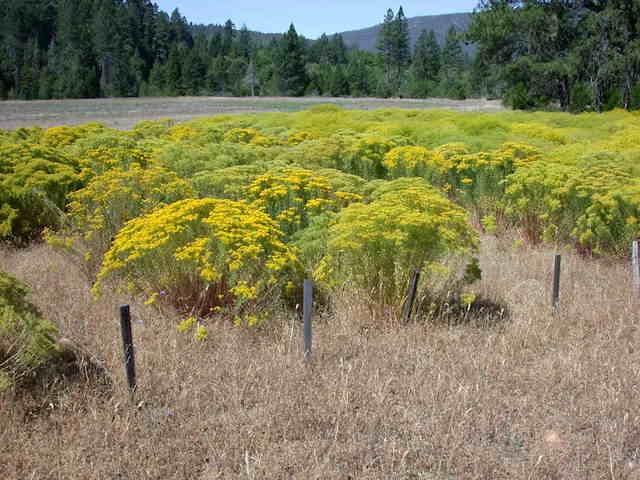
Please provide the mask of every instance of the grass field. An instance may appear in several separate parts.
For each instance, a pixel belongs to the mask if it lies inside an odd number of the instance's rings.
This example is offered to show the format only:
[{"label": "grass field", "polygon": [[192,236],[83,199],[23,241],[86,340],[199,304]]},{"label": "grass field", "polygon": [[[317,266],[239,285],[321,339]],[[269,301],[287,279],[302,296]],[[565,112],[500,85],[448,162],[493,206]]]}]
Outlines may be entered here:
[{"label": "grass field", "polygon": [[[486,309],[457,324],[372,325],[359,298],[337,298],[333,317],[316,317],[313,360],[308,366],[301,361],[302,327],[294,314],[282,316],[268,332],[258,334],[220,325],[211,331],[211,341],[200,343],[176,332],[172,312],[161,314],[144,305],[142,299],[113,294],[96,303],[90,300],[89,286],[71,264],[48,246],[36,245],[21,251],[1,250],[0,267],[29,283],[34,289],[33,301],[61,327],[62,333],[103,363],[113,390],[99,389],[91,374],[40,386],[19,398],[0,397],[0,477],[4,479],[215,479],[220,478],[455,479],[640,479],[639,342],[637,295],[631,290],[628,266],[579,258],[565,253],[560,311],[554,315],[549,307],[553,250],[513,248],[507,238],[484,237],[482,244],[480,293],[488,300]],[[116,309],[122,303],[132,304],[139,379],[136,409],[128,403]]]},{"label": "grass field", "polygon": [[8,101],[0,102],[0,128],[9,130],[36,125],[45,128],[63,125],[76,125],[92,122],[98,122],[114,128],[127,129],[144,120],[154,120],[169,117],[177,121],[181,121],[193,118],[221,114],[272,112],[291,112],[303,110],[322,103],[333,103],[348,109],[369,110],[383,108],[403,108],[420,109],[443,108],[462,111],[478,111],[489,112],[502,110],[501,102],[473,99],[460,101],[445,99],[429,99],[421,100],[397,99],[305,97],[301,98],[283,97],[237,97],[161,97],[151,98],[21,101]]},{"label": "grass field", "polygon": [[[45,370],[34,382],[0,393],[0,479],[427,479],[573,479],[640,480],[640,302],[626,257],[630,240],[638,237],[640,124],[635,114],[617,110],[603,115],[505,111],[489,116],[497,103],[337,99],[345,109],[371,110],[385,107],[442,108],[438,111],[388,110],[357,112],[316,105],[331,99],[242,99],[181,98],[0,103],[6,128],[74,124],[98,121],[121,129],[84,128],[2,132],[7,184],[14,180],[17,219],[34,219],[22,181],[40,178],[43,188],[79,178],[78,173],[47,183],[46,167],[63,174],[68,163],[90,177],[84,190],[100,201],[73,210],[81,235],[78,251],[27,238],[20,249],[0,244],[0,268],[31,286],[30,300],[53,322],[74,355],[54,372]],[[451,296],[439,311],[425,306],[411,323],[403,323],[392,311],[397,302],[376,304],[354,274],[333,288],[314,277],[326,303],[314,315],[314,350],[310,361],[303,362],[303,326],[290,296],[266,295],[256,309],[272,311],[264,324],[238,327],[230,313],[203,312],[206,341],[179,329],[189,312],[162,299],[181,299],[200,285],[162,284],[138,296],[123,291],[133,278],[146,282],[176,267],[187,249],[170,250],[149,233],[157,226],[208,240],[217,234],[188,219],[195,210],[157,208],[165,217],[147,216],[139,235],[122,236],[97,220],[139,207],[135,201],[157,191],[218,198],[217,209],[237,204],[234,196],[282,189],[253,189],[257,176],[286,167],[287,176],[274,177],[302,192],[303,166],[336,181],[335,194],[382,187],[414,175],[430,179],[474,214],[464,227],[481,229],[478,259],[483,279],[469,286],[476,299],[466,304]],[[122,245],[123,261],[135,261],[138,247],[152,246],[138,277],[104,279],[101,299],[91,296],[97,278],[94,254]],[[131,304],[139,388],[131,403],[124,373],[118,307]],[[177,120],[220,113],[300,110],[316,107],[293,115],[245,115],[140,125],[138,129],[122,132],[143,119],[171,117]],[[552,270],[556,253],[563,254],[559,309],[551,308]],[[356,263],[393,258],[403,245],[366,252],[356,244]],[[410,217],[382,211],[382,220],[366,234]],[[578,248],[580,239],[601,241],[602,251]],[[243,215],[239,226],[258,225],[256,211]],[[234,219],[234,210],[227,208],[210,225]],[[393,140],[402,143],[378,158],[373,154]],[[209,289],[220,278],[209,273],[204,293],[224,291]],[[386,168],[379,176],[370,167],[375,159]],[[410,203],[404,194],[391,198],[400,206]],[[286,228],[296,223],[274,210]],[[313,247],[299,252],[315,263]],[[506,206],[521,208],[506,221]],[[504,180],[512,181],[510,192],[500,192]],[[267,268],[246,271],[259,278]],[[453,107],[481,113],[448,112]],[[225,295],[201,296],[214,302]],[[414,251],[433,242],[420,240]],[[359,215],[357,227],[370,225]]]}]

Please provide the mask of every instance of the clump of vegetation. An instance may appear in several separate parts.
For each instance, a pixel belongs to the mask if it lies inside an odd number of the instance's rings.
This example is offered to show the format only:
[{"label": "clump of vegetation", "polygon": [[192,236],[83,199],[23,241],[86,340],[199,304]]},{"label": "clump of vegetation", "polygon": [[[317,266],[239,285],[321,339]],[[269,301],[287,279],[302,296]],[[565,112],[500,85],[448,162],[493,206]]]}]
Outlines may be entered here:
[{"label": "clump of vegetation", "polygon": [[477,279],[477,275],[467,275],[477,263],[474,256],[477,251],[478,237],[469,224],[467,213],[421,179],[402,179],[387,183],[372,194],[373,200],[369,203],[353,203],[339,212],[334,221],[328,228],[326,254],[315,272],[316,278],[327,287],[340,289],[351,288],[363,293],[373,307],[396,308],[402,303],[412,272],[416,269],[423,270],[430,286],[424,292],[432,302],[441,301],[448,295],[460,294],[462,286]]},{"label": "clump of vegetation", "polygon": [[68,201],[67,195],[82,186],[77,162],[59,150],[50,146],[25,142],[17,143],[0,143],[0,172],[3,176],[0,180],[0,238],[19,245],[23,245],[38,237],[45,227],[58,227],[61,210],[65,208]]},{"label": "clump of vegetation", "polygon": [[289,271],[294,268],[297,260],[295,254],[283,241],[283,235],[276,222],[260,209],[242,202],[209,198],[182,200],[160,208],[126,223],[114,240],[111,248],[106,254],[94,291],[99,293],[108,278],[117,278],[124,282],[132,292],[143,292],[149,297],[148,302],[169,302],[184,312],[203,318],[220,313],[241,322],[243,317],[251,314],[258,304],[269,299],[286,278]]},{"label": "clump of vegetation", "polygon": [[28,290],[26,286],[8,274],[0,271],[0,392],[18,385],[59,353],[61,351],[54,340],[58,330],[53,324],[43,318],[36,308],[27,299]]}]

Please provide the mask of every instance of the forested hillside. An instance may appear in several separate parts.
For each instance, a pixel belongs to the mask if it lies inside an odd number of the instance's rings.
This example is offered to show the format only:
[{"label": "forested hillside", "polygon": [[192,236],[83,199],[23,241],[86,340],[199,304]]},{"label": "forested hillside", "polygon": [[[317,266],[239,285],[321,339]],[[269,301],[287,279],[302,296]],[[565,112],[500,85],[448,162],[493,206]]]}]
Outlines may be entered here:
[{"label": "forested hillside", "polygon": [[[408,18],[409,41],[412,48],[414,47],[422,31],[434,31],[437,40],[440,45],[444,44],[447,33],[452,26],[455,27],[457,32],[462,33],[467,30],[472,20],[472,13],[451,13],[453,14],[418,16]],[[380,25],[375,25],[367,28],[342,32],[340,34],[343,38],[346,45],[351,48],[352,47],[371,52],[378,52],[377,46],[378,36],[380,29]],[[467,53],[472,54],[474,50],[473,46],[464,44],[462,49]]]},{"label": "forested hillside", "polygon": [[465,58],[459,31],[449,29],[442,45],[437,43],[435,33],[421,32],[413,52],[410,43],[415,34],[401,7],[396,11],[381,12],[381,25],[375,53],[348,48],[341,35],[324,36],[313,42],[297,34],[294,25],[284,34],[269,35],[250,32],[245,25],[238,29],[230,19],[224,25],[194,26],[176,9],[169,15],[148,0],[55,0],[44,2],[33,0],[0,0],[3,15],[0,19],[0,99],[33,99],[165,95],[290,95],[413,96],[446,96],[462,98],[475,93],[468,71],[469,61]]}]

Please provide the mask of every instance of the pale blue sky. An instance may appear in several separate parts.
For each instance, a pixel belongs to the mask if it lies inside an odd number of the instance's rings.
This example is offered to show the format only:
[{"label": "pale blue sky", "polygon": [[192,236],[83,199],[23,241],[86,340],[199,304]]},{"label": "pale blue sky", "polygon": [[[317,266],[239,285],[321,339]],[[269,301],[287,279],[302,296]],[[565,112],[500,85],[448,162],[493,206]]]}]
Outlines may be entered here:
[{"label": "pale blue sky", "polygon": [[470,12],[477,6],[478,0],[450,0],[446,1],[420,0],[399,1],[395,0],[391,3],[387,0],[314,0],[310,1],[298,0],[235,0],[231,1],[201,0],[155,0],[160,9],[170,14],[177,7],[183,16],[192,23],[213,24],[223,24],[229,17],[239,29],[244,23],[251,30],[267,33],[282,33],[288,31],[289,25],[293,22],[298,33],[312,39],[319,37],[323,33],[330,34],[350,30],[364,28],[381,23],[388,8],[392,8],[395,13],[401,4],[407,17],[465,12]]}]

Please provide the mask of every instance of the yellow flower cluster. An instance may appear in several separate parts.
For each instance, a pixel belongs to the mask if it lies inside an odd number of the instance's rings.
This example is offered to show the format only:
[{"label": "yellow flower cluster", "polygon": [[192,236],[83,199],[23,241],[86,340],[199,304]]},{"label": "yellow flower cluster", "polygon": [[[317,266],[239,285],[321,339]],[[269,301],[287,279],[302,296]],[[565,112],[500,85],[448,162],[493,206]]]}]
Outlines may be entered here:
[{"label": "yellow flower cluster", "polygon": [[245,189],[249,200],[252,201],[252,205],[266,212],[279,222],[281,228],[285,233],[290,234],[308,225],[309,217],[337,210],[340,206],[359,199],[359,195],[348,192],[335,192],[331,184],[330,179],[311,170],[291,168],[270,170],[259,176]]},{"label": "yellow flower cluster", "polygon": [[224,301],[232,303],[224,306],[239,309],[247,302],[256,301],[263,291],[283,279],[287,269],[298,261],[292,250],[283,243],[281,233],[272,219],[262,211],[243,202],[210,198],[181,200],[160,208],[126,223],[114,240],[111,249],[106,253],[96,289],[100,289],[104,279],[114,276],[128,278],[136,290],[153,292],[164,291],[174,293],[163,296],[188,312],[196,308],[201,315],[208,315]]}]

